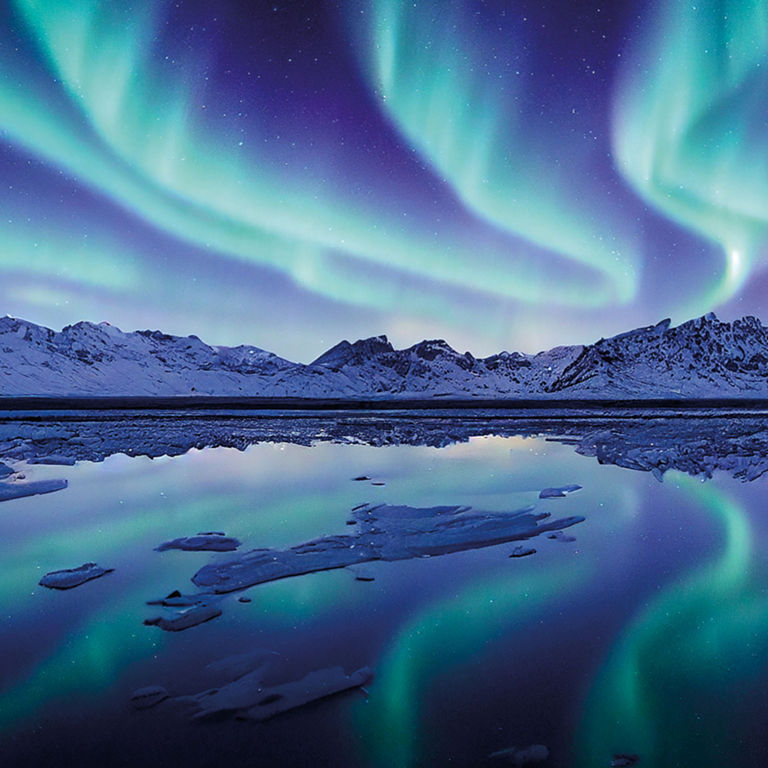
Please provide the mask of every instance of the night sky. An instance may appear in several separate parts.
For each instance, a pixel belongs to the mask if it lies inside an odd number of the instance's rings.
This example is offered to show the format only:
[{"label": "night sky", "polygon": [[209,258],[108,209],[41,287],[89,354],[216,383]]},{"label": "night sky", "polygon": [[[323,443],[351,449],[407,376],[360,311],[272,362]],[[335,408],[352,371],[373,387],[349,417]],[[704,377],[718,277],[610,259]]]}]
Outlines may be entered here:
[{"label": "night sky", "polygon": [[124,329],[157,328],[219,344],[251,343],[306,362],[339,340],[387,333],[398,347],[436,336],[480,356],[507,348],[531,352],[560,343],[584,342],[671,316],[676,323],[714,309],[725,320],[748,313],[768,318],[768,277],[764,269],[768,215],[768,2],[741,0],[618,2],[487,0],[295,2],[228,1],[6,0],[0,7],[0,311],[57,328],[77,320],[108,321]]}]

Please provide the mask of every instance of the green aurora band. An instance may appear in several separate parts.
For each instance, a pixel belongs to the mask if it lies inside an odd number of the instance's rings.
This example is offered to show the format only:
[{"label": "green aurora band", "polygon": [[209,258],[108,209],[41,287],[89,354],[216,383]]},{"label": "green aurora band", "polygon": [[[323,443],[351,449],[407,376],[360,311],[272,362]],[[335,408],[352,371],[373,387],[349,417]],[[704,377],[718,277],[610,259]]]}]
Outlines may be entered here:
[{"label": "green aurora band", "polygon": [[[12,280],[5,298],[39,307],[77,301],[94,314],[131,303],[169,307],[165,296],[143,290],[164,268],[157,247],[174,250],[173,275],[195,260],[255,266],[249,281],[273,272],[331,303],[432,320],[488,336],[474,317],[482,303],[495,302],[491,321],[535,336],[545,306],[559,322],[570,318],[590,331],[607,306],[633,322],[661,310],[679,319],[711,309],[738,294],[761,263],[768,215],[763,101],[768,33],[765,1],[649,2],[640,25],[617,52],[621,65],[612,84],[611,146],[602,136],[608,117],[595,87],[569,87],[569,78],[546,77],[548,33],[508,10],[496,30],[494,12],[451,0],[436,15],[433,4],[375,0],[350,0],[337,15],[353,46],[376,133],[341,148],[329,122],[299,118],[303,106],[277,100],[269,85],[220,84],[214,43],[168,32],[170,5],[142,0],[130,7],[93,0],[10,0],[0,41],[0,132],[17,153],[98,198],[103,209],[121,208],[136,229],[136,242],[62,196],[69,216],[29,228],[13,211],[29,198],[40,213],[56,206],[45,188],[5,194],[4,246],[0,266]],[[667,243],[655,230],[656,212],[694,236],[686,243],[703,257],[671,307],[654,305],[653,287]],[[385,179],[364,160],[382,135],[414,162]],[[86,246],[71,236],[77,229],[91,229],[98,244]],[[725,267],[715,275],[707,264],[722,249]],[[347,86],[338,82],[325,94],[331,106]],[[213,286],[208,302],[198,290],[186,306],[216,302]],[[156,236],[179,241],[152,247],[145,240]],[[46,250],[23,263],[35,241]],[[210,317],[209,323],[232,328],[236,321]],[[694,258],[681,252],[677,270]],[[51,313],[71,320],[71,308]],[[430,194],[454,207],[443,210]]]},{"label": "green aurora band", "polygon": [[638,249],[632,224],[621,220],[620,212],[605,190],[582,191],[593,147],[590,142],[570,139],[577,129],[585,131],[582,114],[589,116],[590,104],[572,96],[577,106],[565,110],[561,104],[537,118],[522,107],[531,86],[526,85],[530,67],[523,38],[504,41],[497,55],[488,50],[493,41],[482,37],[472,19],[475,11],[470,5],[449,0],[438,15],[430,3],[404,3],[397,0],[373,0],[363,3],[358,17],[364,19],[361,50],[365,69],[380,99],[383,111],[407,141],[451,187],[471,212],[498,228],[590,268],[615,302],[626,303],[635,296]]},{"label": "green aurora band", "polygon": [[[709,295],[698,297],[695,309],[710,308],[738,293],[763,251],[768,233],[768,144],[765,127],[766,113],[765,96],[768,85],[768,4],[763,0],[701,0],[695,3],[666,0],[657,4],[651,21],[643,21],[648,33],[631,46],[617,85],[612,131],[614,153],[620,170],[635,190],[664,215],[722,247],[726,262],[721,280],[714,285]],[[682,315],[691,310],[678,308]]]},{"label": "green aurora band", "polygon": [[[12,142],[70,174],[164,232],[217,253],[279,269],[301,285],[334,300],[382,308],[391,308],[398,281],[366,278],[365,270],[372,265],[400,276],[420,276],[442,284],[534,304],[543,300],[575,306],[600,306],[631,293],[628,283],[598,285],[592,270],[572,266],[563,280],[552,283],[547,267],[507,247],[477,248],[461,241],[441,246],[430,232],[408,231],[394,216],[328,192],[322,181],[327,169],[320,150],[301,158],[302,171],[289,171],[265,150],[269,136],[256,135],[246,142],[219,117],[226,107],[216,103],[216,95],[201,88],[203,65],[190,62],[188,53],[178,71],[152,48],[162,21],[154,3],[144,1],[129,9],[88,0],[15,1],[14,6],[30,37],[43,53],[45,67],[33,67],[5,49],[0,55],[0,125]],[[424,295],[398,295],[424,312]],[[439,302],[427,311],[448,310],[448,303]],[[609,269],[615,283],[624,266]]]}]

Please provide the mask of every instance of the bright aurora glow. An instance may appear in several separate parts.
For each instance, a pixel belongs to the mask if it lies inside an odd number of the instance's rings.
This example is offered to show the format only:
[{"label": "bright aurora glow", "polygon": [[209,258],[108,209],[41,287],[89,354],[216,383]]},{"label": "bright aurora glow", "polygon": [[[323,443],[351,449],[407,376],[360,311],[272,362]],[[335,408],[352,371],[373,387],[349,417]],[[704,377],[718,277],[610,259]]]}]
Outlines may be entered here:
[{"label": "bright aurora glow", "polygon": [[3,210],[0,249],[0,295],[5,312],[56,327],[82,319],[108,320],[126,329],[151,326],[217,343],[254,343],[306,361],[340,338],[387,333],[400,346],[434,335],[479,354],[583,341],[669,316],[678,321],[716,308],[724,317],[767,313],[764,271],[767,184],[764,98],[768,28],[765,2],[651,2],[600,4],[465,2],[405,4],[388,0],[312,3],[97,2],[93,0],[12,0],[0,9],[0,204]]}]

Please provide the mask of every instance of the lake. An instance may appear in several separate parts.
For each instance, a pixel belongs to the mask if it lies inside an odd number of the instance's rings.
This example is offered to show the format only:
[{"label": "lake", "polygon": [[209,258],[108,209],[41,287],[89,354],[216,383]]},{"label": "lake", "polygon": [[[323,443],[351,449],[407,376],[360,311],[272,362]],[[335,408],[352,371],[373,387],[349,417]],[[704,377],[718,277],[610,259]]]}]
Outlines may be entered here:
[{"label": "lake", "polygon": [[[768,441],[762,414],[594,414],[506,416],[474,414],[138,414],[9,413],[0,419],[0,457],[13,472],[6,484],[66,479],[65,490],[0,502],[0,616],[0,749],[8,766],[210,766],[235,763],[271,766],[486,766],[523,764],[520,750],[542,744],[548,756],[537,764],[557,768],[610,766],[617,755],[638,756],[639,767],[675,768],[768,764],[768,518],[766,514]],[[210,597],[222,614],[179,632],[143,624],[175,608],[146,604],[178,591],[183,596],[202,591],[190,579],[205,566],[232,563],[254,548],[279,553],[308,541],[351,541],[362,524],[350,518],[354,507],[406,516],[395,528],[368,526],[396,555],[276,579]],[[236,708],[196,720],[194,696],[229,684],[258,666],[267,692],[322,669],[372,670],[366,683],[256,723]],[[482,530],[521,509],[521,518],[550,528],[509,535],[501,544],[401,545],[418,520],[474,515]],[[115,570],[70,590],[47,589],[37,583],[46,573],[90,562]],[[220,531],[242,542],[236,552],[155,550],[163,541]],[[160,685],[169,698],[143,710],[131,704],[135,690]],[[541,499],[541,491],[573,485],[582,488]],[[509,557],[520,546],[536,548],[533,555]]]}]

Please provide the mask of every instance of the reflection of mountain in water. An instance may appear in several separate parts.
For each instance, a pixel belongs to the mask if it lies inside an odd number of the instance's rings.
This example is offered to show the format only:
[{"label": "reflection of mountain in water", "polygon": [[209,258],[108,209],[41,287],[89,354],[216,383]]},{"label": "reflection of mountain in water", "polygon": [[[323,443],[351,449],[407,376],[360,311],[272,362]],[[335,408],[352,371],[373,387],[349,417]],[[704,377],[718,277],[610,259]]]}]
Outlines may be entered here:
[{"label": "reflection of mountain in water", "polygon": [[594,414],[544,415],[500,415],[487,411],[440,412],[346,413],[276,415],[272,413],[213,413],[201,414],[114,412],[55,414],[50,422],[45,414],[0,418],[0,459],[63,462],[75,460],[99,461],[115,453],[150,456],[181,455],[192,448],[227,447],[242,449],[260,442],[283,442],[306,445],[321,441],[374,445],[421,445],[439,447],[481,436],[536,436],[573,445],[579,454],[596,457],[600,463],[653,472],[659,479],[668,468],[708,477],[720,469],[741,480],[751,481],[768,472],[768,420],[747,412],[682,417],[668,412],[637,412],[600,416]]},{"label": "reflection of mountain in water", "polygon": [[740,480],[751,481],[760,477],[768,471],[768,420],[759,417],[731,418],[710,417],[693,419],[674,418],[612,423],[586,431],[580,436],[576,449],[580,454],[596,457],[600,463],[653,472],[660,479],[665,470],[674,469],[693,475],[711,476],[717,470],[724,471]]}]

